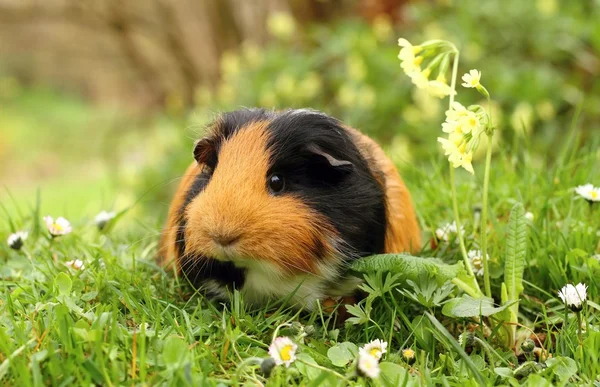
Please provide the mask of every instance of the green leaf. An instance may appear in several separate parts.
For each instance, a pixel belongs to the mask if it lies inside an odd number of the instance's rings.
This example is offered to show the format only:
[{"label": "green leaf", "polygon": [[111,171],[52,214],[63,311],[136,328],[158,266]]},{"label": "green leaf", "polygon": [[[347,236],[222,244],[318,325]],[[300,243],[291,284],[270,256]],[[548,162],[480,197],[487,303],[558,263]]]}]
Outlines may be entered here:
[{"label": "green leaf", "polygon": [[425,313],[425,314],[440,334],[440,338],[444,339],[460,356],[466,365],[469,369],[476,382],[480,385],[486,385],[485,380],[483,376],[480,371],[471,359],[466,353],[460,345],[448,331],[439,321],[435,316],[428,312]]},{"label": "green leaf", "polygon": [[302,362],[295,362],[296,367],[301,374],[307,377],[311,380],[318,378],[321,372],[320,370],[309,365],[319,365],[311,356],[306,353],[299,353],[296,358]]},{"label": "green leaf", "polygon": [[562,381],[566,381],[576,374],[578,369],[576,361],[570,358],[566,357],[557,357],[555,358],[551,358],[546,361],[546,366],[547,364],[549,370],[553,370],[554,374]]},{"label": "green leaf", "polygon": [[489,316],[501,312],[507,308],[510,304],[505,305],[498,307],[494,307],[493,300],[486,298],[482,298],[476,299],[466,294],[461,297],[455,298],[444,304],[442,311],[443,314],[449,317],[466,317]]},{"label": "green leaf", "polygon": [[522,282],[525,264],[527,249],[527,229],[524,206],[520,203],[518,203],[513,206],[509,217],[508,230],[506,242],[506,248],[504,282],[506,289],[506,304],[513,303],[508,312],[508,320],[511,324],[508,328],[508,343],[511,348],[515,345],[516,331],[518,320],[519,298],[523,290],[523,284]]},{"label": "green leaf", "polygon": [[96,384],[101,385],[105,385],[106,381],[101,371],[96,364],[89,359],[86,359],[82,364],[82,368],[87,371],[88,374]]},{"label": "green leaf", "polygon": [[355,261],[349,266],[351,270],[362,273],[371,272],[390,272],[400,274],[402,279],[409,279],[417,282],[421,276],[433,276],[440,285],[462,274],[464,270],[462,262],[450,265],[436,258],[429,258],[417,257],[406,254],[382,254],[362,258]]},{"label": "green leaf", "polygon": [[505,378],[508,377],[512,377],[513,375],[513,370],[507,367],[496,367],[495,369],[494,367],[494,372],[498,375]]},{"label": "green leaf", "polygon": [[[524,207],[521,203],[517,203],[513,207],[510,214],[508,226],[508,232],[506,242],[505,273],[505,283],[507,287],[508,299],[509,302],[518,300],[523,289],[522,283],[527,247],[527,230]],[[516,307],[518,311],[518,305]]]},{"label": "green leaf", "polygon": [[66,274],[61,272],[55,278],[54,282],[59,295],[69,296],[72,286],[72,281],[70,277]]},{"label": "green leaf", "polygon": [[406,387],[418,385],[418,380],[413,376],[409,374],[408,370],[401,366],[390,362],[381,362],[380,365],[381,372],[380,379],[383,385],[391,387],[400,386],[406,386]]},{"label": "green leaf", "polygon": [[341,367],[345,366],[353,360],[358,352],[357,346],[353,343],[348,342],[344,342],[328,349],[327,355],[330,360],[334,366]]},{"label": "green leaf", "polygon": [[106,234],[111,232],[122,217],[127,214],[131,208],[132,207],[129,207],[122,210],[115,215],[115,217],[109,220],[100,231]]},{"label": "green leaf", "polygon": [[184,340],[179,337],[175,336],[169,336],[165,341],[162,354],[164,363],[167,367],[172,369],[177,368],[183,365],[185,359],[189,351],[188,347],[184,341]]}]

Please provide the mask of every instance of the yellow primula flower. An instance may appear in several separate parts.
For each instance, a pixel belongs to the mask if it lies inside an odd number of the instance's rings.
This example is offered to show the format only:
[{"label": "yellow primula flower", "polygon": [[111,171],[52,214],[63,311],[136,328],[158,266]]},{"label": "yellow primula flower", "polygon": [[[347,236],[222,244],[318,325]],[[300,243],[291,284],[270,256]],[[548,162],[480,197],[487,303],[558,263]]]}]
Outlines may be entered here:
[{"label": "yellow primula flower", "polygon": [[421,46],[413,46],[408,40],[404,38],[400,38],[399,40],[398,38],[398,45],[402,48],[398,56],[400,60],[404,60],[408,58],[414,58],[414,56],[420,53],[423,49]]},{"label": "yellow primula flower", "polygon": [[429,95],[442,99],[450,95],[456,95],[456,91],[454,90],[448,85],[445,82],[438,80],[427,81],[425,88]]},{"label": "yellow primula flower", "polygon": [[481,72],[475,69],[471,69],[470,72],[463,75],[462,78],[463,81],[462,86],[468,88],[477,88],[481,86],[480,82],[481,76]]},{"label": "yellow primula flower", "polygon": [[425,89],[427,87],[429,80],[428,78],[430,74],[430,69],[426,69],[422,71],[418,70],[413,71],[407,74],[411,79],[412,82],[419,88]]},{"label": "yellow primula flower", "polygon": [[273,36],[282,40],[286,40],[292,37],[295,33],[297,29],[296,22],[292,15],[288,13],[284,12],[274,12],[268,16],[267,21],[267,29]]},{"label": "yellow primula flower", "polygon": [[450,139],[443,138],[439,137],[438,140],[442,145],[444,151],[449,161],[455,169],[461,167],[463,168],[472,174],[475,174],[472,165],[472,151],[467,151],[467,142],[463,141],[457,144],[457,136],[453,136],[451,133]]},{"label": "yellow primula flower", "polygon": [[463,105],[456,101],[455,100],[452,104],[451,109],[450,109],[445,112],[447,122],[456,121],[458,121],[461,117],[466,116],[468,111],[466,107],[463,106]]}]

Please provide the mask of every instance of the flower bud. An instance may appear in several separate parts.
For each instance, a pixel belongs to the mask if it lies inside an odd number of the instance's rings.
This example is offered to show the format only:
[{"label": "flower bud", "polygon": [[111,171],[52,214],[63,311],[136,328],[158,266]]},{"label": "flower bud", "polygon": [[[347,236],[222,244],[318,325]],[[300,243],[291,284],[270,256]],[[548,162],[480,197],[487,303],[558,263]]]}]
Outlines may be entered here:
[{"label": "flower bud", "polygon": [[527,338],[521,345],[521,350],[522,348],[523,352],[528,353],[532,352],[535,348],[535,342],[531,339]]}]

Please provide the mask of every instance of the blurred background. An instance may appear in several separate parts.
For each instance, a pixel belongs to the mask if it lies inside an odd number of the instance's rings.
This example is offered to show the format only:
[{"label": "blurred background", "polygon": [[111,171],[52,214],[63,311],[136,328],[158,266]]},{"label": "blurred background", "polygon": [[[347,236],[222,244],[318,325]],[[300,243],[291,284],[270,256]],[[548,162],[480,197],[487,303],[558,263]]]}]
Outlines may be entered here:
[{"label": "blurred background", "polygon": [[[178,178],[191,161],[191,145],[217,112],[249,105],[272,108],[309,107],[323,110],[379,140],[400,167],[430,168],[442,159],[436,141],[447,102],[429,97],[412,86],[399,67],[397,39],[404,36],[414,43],[440,38],[453,41],[461,51],[461,73],[475,67],[483,72],[483,82],[496,102],[492,108],[501,134],[496,145],[523,143],[532,149],[536,163],[550,163],[567,136],[570,124],[579,109],[584,139],[600,135],[600,1],[518,0],[354,0],[42,0],[0,0],[0,203],[9,213],[19,206],[30,206],[40,189],[43,212],[73,217],[92,216],[103,209],[121,209],[132,204],[158,221],[163,218]],[[476,92],[461,90],[458,99],[465,104],[479,102]]]}]

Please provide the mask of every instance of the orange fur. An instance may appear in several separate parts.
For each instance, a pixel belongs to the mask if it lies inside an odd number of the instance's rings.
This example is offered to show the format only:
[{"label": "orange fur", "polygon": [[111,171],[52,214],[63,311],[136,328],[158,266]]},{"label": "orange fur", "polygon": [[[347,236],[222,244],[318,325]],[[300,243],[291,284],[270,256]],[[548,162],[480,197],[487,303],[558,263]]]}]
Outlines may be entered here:
[{"label": "orange fur", "polygon": [[421,237],[415,211],[410,194],[393,163],[385,154],[378,144],[370,138],[356,130],[351,128],[346,128],[354,138],[357,146],[362,155],[366,159],[375,178],[384,189],[386,200],[386,217],[388,224],[385,239],[385,253],[413,252],[419,251],[421,247]]},{"label": "orange fur", "polygon": [[198,174],[202,171],[202,167],[194,161],[187,169],[183,176],[170,205],[166,224],[161,236],[158,249],[159,265],[166,267],[172,265],[175,261],[177,257],[176,246],[175,242],[176,238],[177,229],[180,219],[179,213],[185,199],[186,194]]},{"label": "orange fur", "polygon": [[[313,257],[314,244],[321,240],[328,256],[334,257],[335,249],[329,243],[337,238],[336,232],[325,217],[315,211],[298,199],[290,195],[273,196],[267,191],[266,178],[270,156],[267,148],[268,134],[265,129],[266,122],[252,124],[239,131],[221,145],[218,163],[212,178],[203,191],[188,205],[184,215],[187,221],[186,234],[186,252],[218,258],[241,256],[245,262],[235,261],[241,266],[262,260],[275,264],[281,270],[281,274],[306,273],[321,274]],[[367,160],[375,178],[384,189],[386,198],[386,215],[388,223],[385,239],[385,253],[418,251],[421,247],[420,232],[410,195],[394,165],[372,139],[351,128],[347,128],[363,157]],[[159,244],[159,256],[162,265],[168,265],[178,258],[175,243],[181,208],[188,190],[203,167],[194,162],[187,170],[178,188],[169,210],[168,219]],[[228,251],[213,242],[214,233],[239,236],[239,241]]]},{"label": "orange fur", "polygon": [[[256,123],[239,131],[221,145],[218,164],[212,178],[203,191],[188,206],[184,215],[187,221],[186,234],[186,253],[194,253],[219,258],[230,255],[240,256],[247,261],[262,259],[278,266],[283,273],[289,274],[301,272],[319,274],[313,258],[315,243],[335,237],[335,233],[324,217],[293,196],[271,196],[267,190],[266,177],[269,165],[269,154],[267,148],[268,135],[264,128],[267,123]],[[241,237],[234,246],[225,250],[213,241],[213,235],[233,235]],[[177,213],[186,194],[178,193],[169,216],[168,229],[178,224]],[[161,244],[169,251],[173,251],[169,245],[174,245],[175,231],[166,234]],[[325,246],[326,250],[333,256],[332,246]],[[186,188],[183,182],[180,189]],[[250,262],[237,262],[241,265]]]}]

